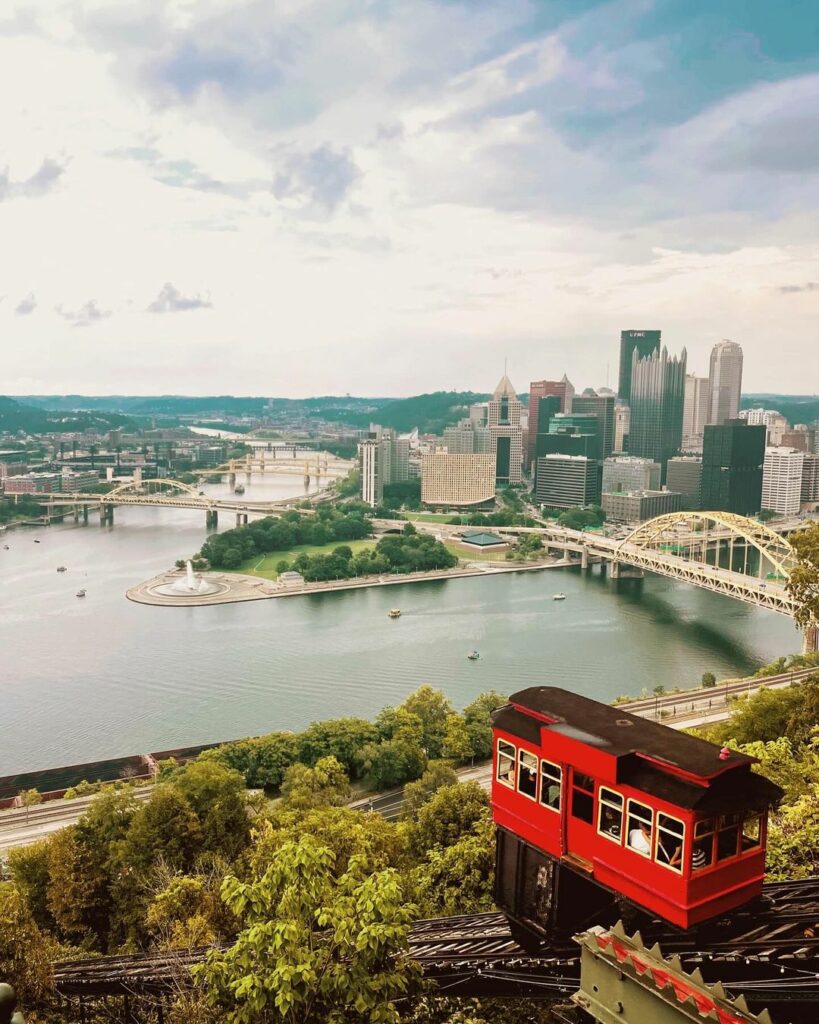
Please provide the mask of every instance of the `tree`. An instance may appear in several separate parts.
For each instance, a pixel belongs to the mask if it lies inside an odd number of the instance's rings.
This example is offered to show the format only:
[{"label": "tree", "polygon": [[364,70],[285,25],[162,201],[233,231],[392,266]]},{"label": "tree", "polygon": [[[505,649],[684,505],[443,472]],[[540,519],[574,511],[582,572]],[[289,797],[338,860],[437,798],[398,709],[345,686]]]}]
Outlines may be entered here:
[{"label": "tree", "polygon": [[378,790],[389,789],[420,777],[426,768],[427,758],[422,748],[410,740],[394,739],[365,745],[359,753],[358,761],[361,773],[365,776],[370,787]]},{"label": "tree", "polygon": [[21,806],[26,807],[26,821],[28,821],[30,808],[41,803],[43,799],[41,793],[35,788],[21,792],[20,797]]},{"label": "tree", "polygon": [[54,927],[54,920],[48,908],[49,856],[50,839],[46,838],[28,846],[14,848],[8,851],[8,860],[14,882],[23,894],[27,905],[38,927],[50,929]]},{"label": "tree", "polygon": [[441,748],[443,756],[456,762],[463,763],[473,758],[474,752],[469,731],[466,723],[460,715],[453,712],[446,717],[446,729]]},{"label": "tree", "polygon": [[799,685],[772,690],[763,687],[753,694],[737,700],[728,721],[713,726],[709,731],[709,737],[715,742],[731,741],[741,744],[757,741],[771,741],[783,736],[799,743],[806,741],[819,713],[819,681],[813,678],[802,681]]},{"label": "tree", "polygon": [[410,820],[415,819],[420,808],[443,786],[449,786],[457,783],[457,777],[454,771],[446,762],[438,761],[430,764],[418,781],[408,783],[404,788],[404,797],[401,814],[402,818]]},{"label": "tree", "polygon": [[507,701],[506,697],[496,691],[489,691],[478,696],[464,709],[463,716],[469,732],[474,755],[477,759],[485,759],[490,757],[492,753],[492,732],[491,713],[498,708],[502,707]]},{"label": "tree", "polygon": [[406,955],[409,930],[415,907],[406,903],[399,875],[394,869],[371,872],[365,857],[355,856],[341,878],[334,875],[335,854],[306,834],[297,842],[288,842],[278,850],[265,873],[246,882],[229,876],[222,885],[222,898],[244,925],[234,945],[228,951],[211,950],[204,964],[194,969],[196,977],[205,985],[212,1005],[224,1008],[230,1024],[255,1024],[263,1019],[291,1024],[316,1024],[347,1019],[378,1024],[397,1024],[399,1017],[394,1001],[410,997],[419,983],[419,970]]},{"label": "tree", "polygon": [[716,684],[716,678],[713,672],[707,671],[702,674],[701,681],[703,687],[708,688],[714,687]]},{"label": "tree", "polygon": [[446,847],[456,842],[465,834],[469,833],[476,823],[489,817],[489,801],[486,793],[477,782],[471,781],[440,788],[430,800],[420,808],[415,821],[407,824],[408,843],[411,851],[420,856],[436,846]]},{"label": "tree", "polygon": [[450,702],[441,691],[424,684],[407,697],[401,706],[406,712],[416,715],[421,722],[422,732],[421,742],[429,758],[436,759],[441,756],[444,737],[447,726],[447,718],[453,709]]},{"label": "tree", "polygon": [[343,766],[335,757],[329,756],[318,760],[313,768],[297,763],[288,768],[281,789],[281,793],[285,806],[302,809],[325,806],[341,806],[349,800],[350,792],[349,780]]},{"label": "tree", "polygon": [[190,867],[202,846],[202,831],[196,815],[185,797],[171,784],[162,784],[156,788],[149,801],[142,805],[133,817],[121,851],[122,871],[127,874],[134,872],[143,874],[161,860],[173,868],[184,870]]},{"label": "tree", "polygon": [[814,524],[806,530],[791,534],[789,539],[796,553],[797,563],[791,570],[786,584],[786,588],[796,604],[795,619],[800,626],[805,627],[819,622],[819,524]]},{"label": "tree", "polygon": [[50,943],[37,926],[21,892],[14,885],[4,884],[0,886],[0,978],[14,986],[19,1006],[32,1005],[44,1000],[53,990]]},{"label": "tree", "polygon": [[246,807],[244,780],[240,773],[215,762],[206,760],[193,762],[181,769],[170,778],[171,784],[182,793],[198,818],[201,827],[202,849],[209,852],[222,854],[226,857],[235,858],[247,844],[250,824]]},{"label": "tree", "polygon": [[493,823],[487,815],[476,822],[471,831],[446,848],[436,847],[430,850],[425,861],[412,871],[413,898],[418,903],[421,916],[433,917],[483,912],[494,908],[493,883],[495,852],[495,833]]},{"label": "tree", "polygon": [[354,777],[357,769],[357,755],[363,746],[377,739],[378,733],[373,723],[363,719],[350,717],[313,723],[298,736],[298,760],[307,765],[315,765],[322,757],[333,756],[342,764],[349,776]]},{"label": "tree", "polygon": [[297,760],[298,749],[298,738],[291,733],[275,732],[267,735],[225,744],[219,747],[203,752],[197,761],[214,760],[240,772],[249,787],[276,789],[280,786],[287,767]]}]

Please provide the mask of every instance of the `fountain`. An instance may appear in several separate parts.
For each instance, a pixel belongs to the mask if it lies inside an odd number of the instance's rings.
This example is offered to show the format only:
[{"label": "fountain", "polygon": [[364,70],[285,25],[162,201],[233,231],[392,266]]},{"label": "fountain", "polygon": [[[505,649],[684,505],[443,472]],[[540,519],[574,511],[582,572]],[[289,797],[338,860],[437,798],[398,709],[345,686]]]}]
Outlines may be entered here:
[{"label": "fountain", "polygon": [[215,582],[210,581],[194,574],[191,559],[186,561],[185,575],[169,582],[153,588],[153,592],[165,596],[178,597],[199,597],[223,592],[226,587]]}]

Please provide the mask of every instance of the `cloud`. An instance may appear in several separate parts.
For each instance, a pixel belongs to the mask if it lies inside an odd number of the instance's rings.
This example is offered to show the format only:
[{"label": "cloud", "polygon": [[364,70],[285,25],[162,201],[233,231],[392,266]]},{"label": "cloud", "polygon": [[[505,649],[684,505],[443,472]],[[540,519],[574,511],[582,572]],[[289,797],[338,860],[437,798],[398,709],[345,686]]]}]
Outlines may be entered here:
[{"label": "cloud", "polygon": [[55,307],[58,314],[68,321],[75,327],[85,327],[111,316],[111,311],[107,310],[101,309],[96,300],[91,299],[78,309],[73,311],[64,309],[62,306]]},{"label": "cloud", "polygon": [[326,143],[306,153],[282,153],[275,172],[272,190],[277,199],[295,199],[309,205],[322,207],[331,212],[347,197],[353,186],[361,176],[361,171],[347,151],[334,149]]},{"label": "cloud", "polygon": [[198,294],[191,296],[184,296],[171,282],[166,282],[153,302],[148,305],[147,311],[154,313],[172,313],[199,309],[212,308],[212,301]]},{"label": "cloud", "polygon": [[782,294],[791,294],[795,293],[819,291],[819,282],[807,282],[800,285],[784,285],[779,287],[778,291]]},{"label": "cloud", "polygon": [[35,198],[45,195],[55,186],[65,171],[65,166],[50,158],[45,158],[39,168],[28,178],[14,182],[10,176],[8,167],[0,171],[0,201],[21,197],[28,198]]},{"label": "cloud", "polygon": [[30,314],[37,308],[37,303],[34,294],[30,292],[23,298],[20,301],[15,308],[15,314],[19,316],[25,316]]}]

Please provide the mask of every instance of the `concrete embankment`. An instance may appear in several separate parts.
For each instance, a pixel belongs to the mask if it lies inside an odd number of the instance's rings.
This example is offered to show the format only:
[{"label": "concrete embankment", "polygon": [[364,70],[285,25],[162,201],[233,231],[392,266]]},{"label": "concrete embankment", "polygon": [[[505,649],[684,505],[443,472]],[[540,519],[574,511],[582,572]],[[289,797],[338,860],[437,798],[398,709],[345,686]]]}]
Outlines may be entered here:
[{"label": "concrete embankment", "polygon": [[375,576],[293,585],[286,585],[276,581],[243,574],[208,572],[199,574],[202,578],[219,586],[218,591],[211,594],[171,595],[160,591],[182,577],[180,572],[168,572],[143,582],[125,592],[128,599],[137,603],[170,607],[201,606],[352,590],[365,588],[532,571],[536,571],[575,564],[564,560],[532,563],[474,563],[452,569],[384,576]]}]

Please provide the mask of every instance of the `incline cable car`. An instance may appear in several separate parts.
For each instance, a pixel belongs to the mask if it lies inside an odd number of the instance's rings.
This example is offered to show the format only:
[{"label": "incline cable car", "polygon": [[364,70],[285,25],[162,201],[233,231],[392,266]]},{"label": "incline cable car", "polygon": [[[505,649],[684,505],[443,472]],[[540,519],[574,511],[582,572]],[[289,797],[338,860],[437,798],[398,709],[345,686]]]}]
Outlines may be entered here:
[{"label": "incline cable car", "polygon": [[493,713],[493,815],[497,828],[495,899],[509,917],[516,937],[530,945],[596,922],[617,898],[622,908],[639,908],[684,930],[720,916],[760,896],[763,887],[768,809],[782,798],[781,789],[750,769],[756,760],[560,688],[532,687],[513,694],[508,703]]}]

